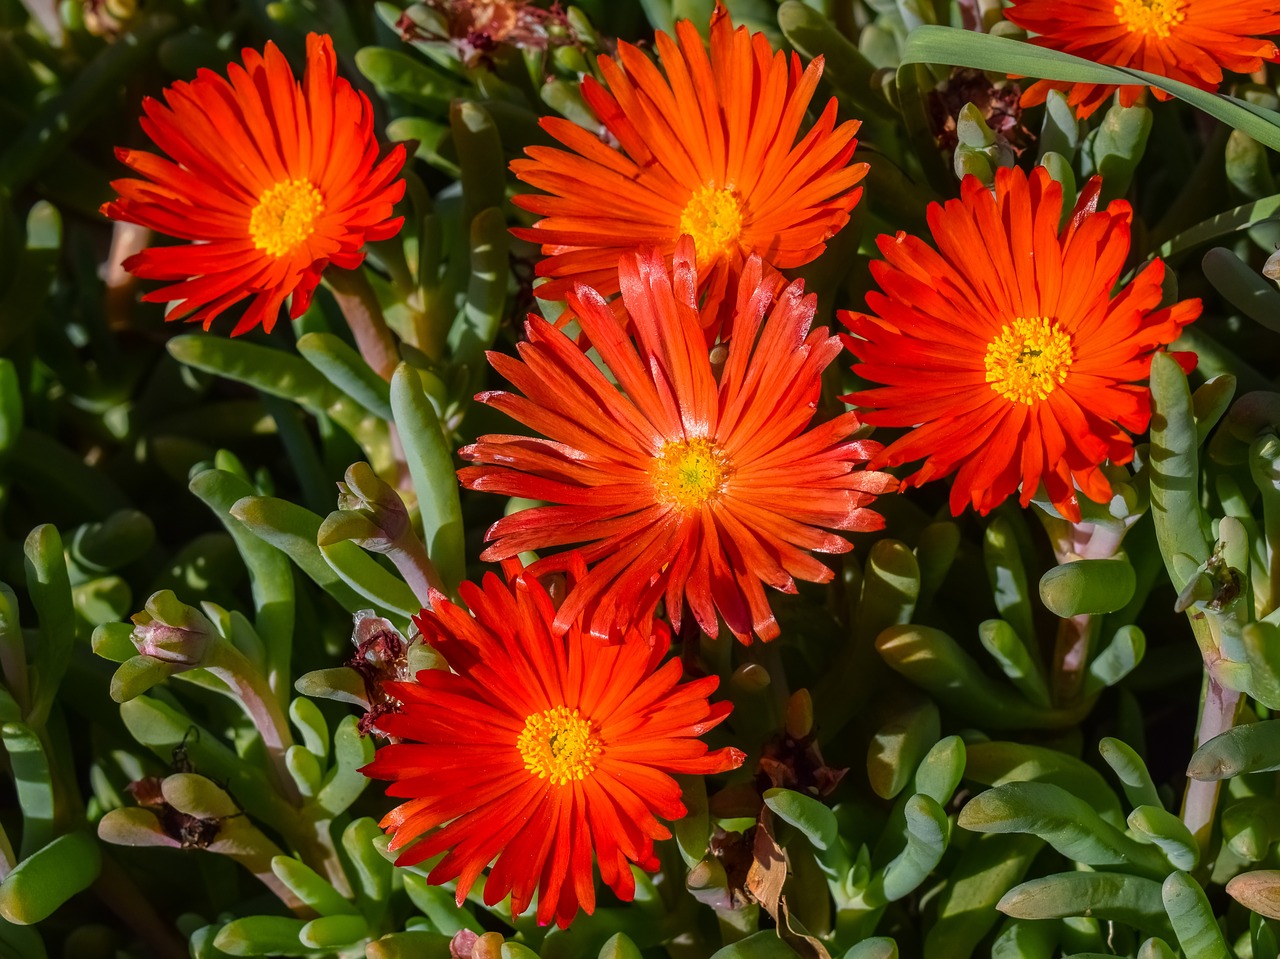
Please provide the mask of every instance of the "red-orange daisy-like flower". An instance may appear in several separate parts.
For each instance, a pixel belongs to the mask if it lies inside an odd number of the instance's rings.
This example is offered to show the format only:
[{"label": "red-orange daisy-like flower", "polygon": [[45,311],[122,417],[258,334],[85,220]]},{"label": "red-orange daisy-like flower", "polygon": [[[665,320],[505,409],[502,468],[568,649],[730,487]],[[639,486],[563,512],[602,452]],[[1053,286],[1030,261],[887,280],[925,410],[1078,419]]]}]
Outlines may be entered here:
[{"label": "red-orange daisy-like flower", "polygon": [[737,276],[752,254],[777,270],[802,266],[821,254],[829,238],[844,226],[862,191],[854,187],[867,173],[867,163],[850,164],[856,145],[857,120],[836,125],[837,102],[832,98],[815,125],[796,141],[823,68],[821,56],[802,71],[798,57],[773,51],[764,35],[733,28],[727,11],[718,3],[710,25],[710,54],[691,21],[678,21],[675,40],[658,31],[655,42],[666,76],[632,44],[619,43],[619,61],[602,56],[598,61],[609,90],[589,77],[582,82],[582,93],[619,150],[565,119],[545,118],[542,127],[568,148],[528,147],[528,158],[511,164],[519,179],[550,194],[515,196],[515,203],[543,217],[532,228],[514,230],[518,236],[543,245],[538,274],[555,278],[535,291],[543,299],[565,299],[578,282],[609,296],[618,291],[618,257],[641,246],[655,246],[668,260],[682,234],[695,238],[701,289],[711,295],[703,320],[714,326],[721,297],[732,295]]},{"label": "red-orange daisy-like flower", "polygon": [[878,238],[884,260],[871,263],[873,275],[883,292],[871,291],[866,298],[872,314],[842,313],[842,319],[854,335],[844,341],[860,361],[853,371],[880,386],[851,395],[869,424],[914,428],[873,458],[873,467],[925,460],[905,482],[914,485],[958,471],[951,490],[950,507],[957,516],[968,503],[984,515],[1020,488],[1025,507],[1042,483],[1053,506],[1067,519],[1080,520],[1077,490],[1094,502],[1108,502],[1112,488],[1099,466],[1106,460],[1122,465],[1133,458],[1132,434],[1146,430],[1151,410],[1147,379],[1153,353],[1173,341],[1183,326],[1200,315],[1200,300],[1185,300],[1160,310],[1164,264],[1154,259],[1118,294],[1112,295],[1129,252],[1131,209],[1123,200],[1097,211],[1098,177],[1086,187],[1068,225],[1061,232],[1062,190],[1043,167],[1035,169],[1029,178],[1018,168],[997,171],[994,195],[976,176],[965,177],[961,199],[930,205],[927,218],[938,250],[905,233]]},{"label": "red-orange daisy-like flower", "polygon": [[117,158],[145,179],[123,179],[111,183],[120,196],[101,207],[105,216],[145,226],[191,243],[147,249],[127,260],[124,267],[139,277],[175,282],[145,294],[144,301],[173,303],[167,318],[203,322],[206,329],[221,312],[247,296],[252,299],[232,335],[260,326],[270,331],[286,297],[292,294],[290,314],[295,319],[304,312],[327,264],[353,270],[363,262],[365,241],[386,239],[398,232],[403,218],[392,218],[392,205],[403,196],[404,181],[397,178],[406,154],[398,144],[380,161],[369,99],[336,74],[336,61],[330,37],[312,34],[307,37],[307,66],[301,86],[275,44],[268,43],[263,54],[244,49],[242,65],[230,64],[227,79],[202,68],[193,81],[175,83],[160,101],[147,97],[143,103],[142,129],[168,157],[120,147]]},{"label": "red-orange daisy-like flower", "polygon": [[[1259,70],[1264,61],[1276,61],[1280,56],[1276,44],[1260,37],[1280,32],[1280,3],[1275,0],[1012,0],[1013,6],[1005,10],[1006,18],[1036,35],[1030,42],[1104,64],[1132,68],[1178,80],[1205,90],[1216,90],[1223,78],[1223,69],[1246,74]],[[1121,105],[1133,106],[1144,88],[1140,85],[1108,85],[1040,80],[1023,92],[1022,106],[1042,104],[1051,88],[1067,92],[1068,100],[1082,119],[1093,113],[1119,88]],[[1165,101],[1171,96],[1158,88],[1151,88],[1156,97]]]},{"label": "red-orange daisy-like flower", "polygon": [[387,795],[408,800],[384,817],[382,827],[394,832],[390,849],[409,847],[396,862],[407,866],[443,854],[427,877],[434,884],[456,879],[459,905],[489,864],[483,899],[490,906],[511,895],[513,915],[524,913],[537,891],[537,922],[567,926],[579,910],[594,911],[593,851],[603,880],[622,900],[632,900],[635,888],[631,862],[651,870],[658,867],[652,844],[671,835],[658,819],[676,820],[687,814],[673,773],[711,774],[738,768],[745,755],[732,747],[712,751],[698,738],[729,715],[731,704],[707,701],[719,682],[714,675],[682,684],[679,658],[662,661],[670,643],[670,629],[652,619],[614,644],[603,644],[574,624],[566,633],[553,627],[557,612],[540,582],[513,563],[507,584],[489,573],[480,586],[464,582],[459,591],[471,615],[438,594],[416,620],[426,642],[442,653],[453,670],[420,670],[415,681],[386,683],[387,693],[401,702],[399,711],[379,718],[379,730],[402,741],[382,747],[364,771],[370,777],[392,780]]},{"label": "red-orange daisy-like flower", "polygon": [[[795,578],[826,583],[833,573],[808,552],[845,553],[851,544],[820,527],[857,531],[881,528],[883,519],[867,508],[876,494],[897,485],[891,477],[858,469],[881,446],[851,438],[861,424],[850,412],[810,429],[820,392],[822,371],[840,354],[840,342],[824,328],[810,331],[816,304],[798,280],[775,297],[776,282],[764,276],[760,258],[749,258],[736,291],[733,340],[717,349],[718,371],[703,339],[693,245],[687,237],[676,248],[671,271],[654,249],[623,257],[619,268],[622,299],[637,339],[630,340],[599,292],[581,286],[568,299],[583,329],[617,382],[611,382],[562,332],[535,315],[529,317],[519,359],[490,353],[492,366],[525,395],[491,391],[478,398],[549,438],[489,434],[459,452],[463,459],[480,465],[458,471],[465,487],[555,503],[517,512],[491,526],[485,561],[579,542],[591,569],[558,613],[562,629],[585,607],[595,606],[590,629],[602,638],[629,615],[646,617],[665,593],[667,614],[678,627],[686,599],[703,631],[717,635],[717,611],[740,641],[776,638],[779,629],[762,586],[795,592]],[[533,568],[539,572],[564,568],[565,554],[544,557]]]}]

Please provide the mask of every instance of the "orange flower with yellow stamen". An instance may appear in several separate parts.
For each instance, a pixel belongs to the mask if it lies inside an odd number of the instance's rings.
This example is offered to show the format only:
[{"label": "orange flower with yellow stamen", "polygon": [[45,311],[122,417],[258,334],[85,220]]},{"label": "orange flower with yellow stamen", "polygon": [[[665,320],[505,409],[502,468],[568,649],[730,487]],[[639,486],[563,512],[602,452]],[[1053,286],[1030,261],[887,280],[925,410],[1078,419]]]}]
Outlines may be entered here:
[{"label": "orange flower with yellow stamen", "polygon": [[[670,269],[654,250],[624,257],[619,268],[621,299],[636,338],[626,336],[611,308],[596,291],[581,286],[568,300],[612,381],[561,331],[534,314],[529,317],[519,359],[491,353],[491,365],[525,395],[494,391],[478,398],[548,438],[486,434],[458,454],[475,465],[458,471],[464,487],[549,503],[513,513],[491,527],[483,561],[505,560],[522,552],[578,544],[591,568],[559,613],[562,628],[586,608],[592,633],[607,639],[628,616],[648,616],[664,596],[667,616],[679,627],[686,601],[699,628],[716,636],[720,617],[742,643],[780,635],[764,586],[795,593],[797,580],[827,583],[834,573],[810,553],[846,553],[853,545],[827,529],[857,532],[882,528],[884,518],[869,508],[877,494],[897,486],[893,477],[860,468],[880,444],[854,438],[861,424],[851,412],[814,425],[824,369],[840,354],[840,341],[824,327],[813,328],[817,299],[797,280],[775,295],[776,278],[765,275],[758,256],[748,260],[732,299],[734,332],[717,370],[705,344],[693,247],[687,236],[676,248]],[[570,554],[545,555],[532,569],[539,573],[564,568]]]},{"label": "orange flower with yellow stamen", "polygon": [[[994,194],[975,176],[966,176],[959,199],[929,206],[928,219],[937,249],[906,233],[878,238],[883,259],[870,265],[881,290],[866,295],[871,314],[843,313],[846,346],[860,359],[853,372],[880,386],[851,395],[868,424],[911,429],[872,458],[872,468],[925,460],[904,482],[915,486],[955,472],[949,504],[957,516],[969,504],[984,515],[1021,488],[1020,503],[1027,506],[1042,485],[1057,512],[1076,523],[1081,517],[1078,495],[1107,503],[1112,489],[1100,465],[1129,463],[1134,456],[1132,434],[1146,430],[1150,416],[1149,373],[1152,354],[1171,343],[1200,312],[1199,300],[1186,300],[1161,308],[1164,263],[1154,259],[1113,296],[1129,252],[1131,208],[1121,200],[1096,210],[1100,178],[1089,181],[1066,228],[1061,231],[1062,189],[1043,167],[1028,176],[1015,167],[997,171]],[[1193,365],[1194,355],[1173,354]]]},{"label": "orange flower with yellow stamen", "polygon": [[146,179],[121,179],[111,184],[120,196],[101,207],[107,217],[139,224],[190,242],[185,245],[150,248],[128,259],[123,266],[139,277],[177,282],[146,293],[144,301],[173,303],[166,318],[203,322],[206,329],[224,310],[248,296],[252,302],[232,331],[234,336],[260,325],[270,331],[288,295],[293,319],[303,314],[327,264],[353,270],[363,262],[365,242],[390,238],[399,230],[403,218],[392,218],[392,206],[404,193],[404,181],[397,178],[406,156],[399,144],[380,160],[369,99],[338,76],[330,37],[312,34],[307,37],[307,67],[301,86],[275,44],[267,43],[264,54],[243,50],[244,65],[230,64],[227,79],[205,69],[192,81],[176,83],[165,92],[165,102],[144,99],[142,129],[168,157],[121,148],[118,159]]},{"label": "orange flower with yellow stamen", "polygon": [[[556,610],[541,583],[517,564],[507,567],[508,583],[489,573],[480,586],[467,582],[459,588],[470,614],[436,593],[431,608],[415,618],[425,642],[440,652],[454,670],[420,670],[414,682],[386,682],[385,691],[401,703],[399,710],[379,718],[378,730],[401,741],[380,748],[365,775],[392,781],[386,793],[407,800],[383,818],[402,866],[443,855],[428,873],[428,883],[456,881],[457,902],[461,905],[485,868],[493,864],[483,887],[484,902],[492,906],[510,895],[513,915],[525,913],[537,892],[537,921],[567,927],[579,910],[594,910],[593,853],[603,881],[625,902],[635,897],[632,862],[650,871],[658,866],[653,843],[672,834],[658,819],[677,820],[687,813],[674,774],[706,775],[738,768],[745,755],[733,747],[712,751],[698,738],[729,716],[729,702],[708,702],[719,681],[713,676],[682,683],[680,658],[667,658],[672,633],[664,623],[646,620],[625,631],[619,643],[603,644],[574,622],[566,632],[555,628]],[[584,573],[580,559],[572,572]]]},{"label": "orange flower with yellow stamen", "polygon": [[710,22],[710,53],[690,21],[677,22],[675,40],[659,31],[655,42],[666,76],[632,44],[619,43],[619,60],[601,56],[599,64],[609,90],[588,76],[581,91],[618,149],[565,119],[545,118],[541,125],[568,149],[533,146],[511,167],[519,179],[547,193],[516,196],[515,203],[544,218],[515,234],[543,246],[537,273],[553,279],[535,291],[539,298],[564,300],[579,282],[609,297],[618,292],[618,257],[640,246],[657,248],[668,261],[681,235],[694,238],[702,292],[711,294],[703,315],[715,334],[722,299],[732,291],[747,259],[755,254],[771,269],[793,269],[814,260],[843,226],[860,197],[867,163],[852,163],[858,120],[837,124],[834,97],[811,129],[798,135],[824,65],[820,56],[802,71],[798,57],[773,51],[764,35],[732,26],[726,9],[718,4]]},{"label": "orange flower with yellow stamen", "polygon": [[[1261,37],[1280,32],[1280,3],[1275,0],[1019,0],[1012,0],[1013,6],[1005,10],[1006,19],[1035,34],[1030,42],[1104,64],[1132,68],[1178,80],[1205,90],[1216,90],[1223,80],[1223,69],[1245,74],[1260,70],[1264,61],[1280,60],[1280,51],[1274,43]],[[1043,103],[1051,88],[1067,92],[1068,101],[1082,119],[1092,114],[1118,89],[1122,106],[1133,106],[1144,89],[1141,85],[1107,85],[1039,80],[1024,92],[1021,102],[1024,107]],[[1157,99],[1168,100],[1171,95],[1151,87]]]}]

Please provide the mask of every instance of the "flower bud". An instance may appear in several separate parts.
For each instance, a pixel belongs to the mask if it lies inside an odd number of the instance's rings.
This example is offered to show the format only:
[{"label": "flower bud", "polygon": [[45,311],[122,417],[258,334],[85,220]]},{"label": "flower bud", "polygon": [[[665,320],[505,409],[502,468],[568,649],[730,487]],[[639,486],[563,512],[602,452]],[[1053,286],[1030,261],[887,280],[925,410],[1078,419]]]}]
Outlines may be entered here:
[{"label": "flower bud", "polygon": [[358,462],[347,469],[343,482],[339,482],[338,511],[331,514],[322,525],[318,538],[321,546],[349,540],[368,550],[385,553],[395,549],[410,530],[409,514],[398,493],[378,477],[367,463]]},{"label": "flower bud", "polygon": [[214,625],[198,610],[180,602],[171,590],[163,590],[152,595],[142,612],[137,613],[131,618],[135,625],[131,638],[139,654],[187,668],[196,668],[203,665],[210,650],[219,637]]}]

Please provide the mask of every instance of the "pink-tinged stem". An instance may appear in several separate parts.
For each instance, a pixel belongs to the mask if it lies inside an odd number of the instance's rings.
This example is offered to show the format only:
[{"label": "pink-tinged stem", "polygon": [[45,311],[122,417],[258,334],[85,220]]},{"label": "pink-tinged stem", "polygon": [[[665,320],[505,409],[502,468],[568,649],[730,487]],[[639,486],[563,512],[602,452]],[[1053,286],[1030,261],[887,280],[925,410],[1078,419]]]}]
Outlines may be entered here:
[{"label": "pink-tinged stem", "polygon": [[286,719],[277,699],[265,681],[238,650],[228,644],[218,644],[215,657],[204,667],[226,683],[241,702],[261,737],[270,762],[269,768],[279,792],[288,802],[300,811],[295,828],[288,830],[287,837],[307,862],[321,872],[342,895],[350,894],[350,887],[328,830],[328,820],[318,821],[305,814],[304,800],[287,766],[286,755],[293,742]]},{"label": "pink-tinged stem", "polygon": [[[1206,675],[1204,692],[1195,745],[1197,749],[1210,740],[1234,727],[1243,696],[1240,692],[1220,685],[1209,671]],[[1217,802],[1221,788],[1221,782],[1189,779],[1184,796],[1181,817],[1184,823],[1194,836],[1200,851],[1202,864],[1207,861]]]},{"label": "pink-tinged stem", "polygon": [[422,543],[410,529],[396,541],[395,548],[387,553],[406,583],[413,591],[415,596],[425,609],[431,609],[430,596],[431,589],[447,596],[447,590],[436,568],[429,558]]},{"label": "pink-tinged stem", "polygon": [[229,644],[219,643],[205,668],[227,684],[243,705],[263,741],[277,788],[291,805],[301,806],[302,797],[287,767],[285,755],[292,742],[287,722],[276,697],[242,654]]},{"label": "pink-tinged stem", "polygon": [[1089,614],[1080,614],[1075,616],[1061,619],[1055,643],[1052,677],[1052,694],[1054,703],[1059,706],[1068,706],[1078,698],[1082,685],[1095,628],[1095,617]]},{"label": "pink-tinged stem", "polygon": [[350,328],[362,356],[372,369],[389,382],[400,360],[397,342],[386,322],[375,294],[362,268],[345,270],[330,266],[326,271],[324,277]]}]

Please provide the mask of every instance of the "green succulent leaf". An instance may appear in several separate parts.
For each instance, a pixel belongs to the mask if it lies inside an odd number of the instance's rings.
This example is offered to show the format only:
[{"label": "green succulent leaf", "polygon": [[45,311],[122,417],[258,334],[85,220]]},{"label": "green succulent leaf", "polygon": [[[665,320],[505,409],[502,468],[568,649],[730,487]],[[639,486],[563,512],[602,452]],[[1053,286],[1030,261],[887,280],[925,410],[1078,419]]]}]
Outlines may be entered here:
[{"label": "green succulent leaf", "polygon": [[1003,914],[1022,919],[1049,919],[1073,916],[1090,916],[1101,920],[1122,922],[1147,933],[1166,936],[1172,933],[1161,896],[1161,884],[1153,879],[1117,873],[1089,872],[1069,872],[1042,877],[1025,882],[1011,890],[1000,901],[997,907]]},{"label": "green succulent leaf", "polygon": [[285,500],[273,497],[252,495],[243,497],[232,505],[230,513],[255,535],[284,552],[315,583],[323,589],[347,611],[353,613],[369,605],[366,599],[349,586],[333,569],[321,553],[316,541],[323,521],[321,517],[309,510]]},{"label": "green succulent leaf", "polygon": [[341,844],[352,866],[357,894],[366,906],[373,908],[382,908],[391,892],[393,865],[377,851],[375,843],[383,834],[376,821],[369,818],[360,818],[353,821],[343,830]]},{"label": "green succulent leaf", "polygon": [[84,831],[76,831],[61,836],[27,856],[0,883],[0,916],[12,924],[29,925],[46,919],[66,901],[89,886],[97,878],[101,864],[101,854],[97,841]]},{"label": "green succulent leaf", "polygon": [[358,770],[373,760],[375,748],[371,738],[360,735],[357,717],[348,715],[344,718],[334,733],[334,764],[327,775],[315,799],[318,806],[331,817],[336,817],[349,808],[368,784],[368,779]]},{"label": "green succulent leaf", "polygon": [[1160,806],[1152,805],[1142,805],[1135,808],[1128,817],[1128,825],[1134,833],[1159,847],[1174,868],[1188,871],[1195,868],[1199,860],[1199,850],[1190,831],[1180,819]]},{"label": "green succulent leaf", "polygon": [[357,915],[358,911],[353,904],[337,892],[332,885],[307,865],[296,858],[280,855],[272,859],[271,868],[276,877],[290,889],[306,905],[322,916]]},{"label": "green succulent leaf", "polygon": [[985,833],[1028,833],[1039,836],[1064,856],[1087,865],[1122,869],[1151,878],[1163,878],[1170,870],[1161,852],[1132,839],[1100,817],[1091,805],[1053,784],[1036,782],[1013,782],[989,790],[976,796],[960,811],[958,823],[962,828]]},{"label": "green succulent leaf", "polygon": [[361,48],[355,55],[355,64],[362,74],[371,81],[382,95],[395,95],[436,115],[448,109],[453,99],[467,95],[465,88],[451,77],[423,63],[420,59],[403,52],[378,46]]},{"label": "green succulent leaf", "polygon": [[1104,737],[1099,743],[1099,753],[1118,778],[1129,804],[1134,807],[1145,805],[1160,806],[1159,794],[1143,760],[1136,751],[1121,740],[1111,737]]},{"label": "green succulent leaf", "polygon": [[943,631],[925,626],[909,625],[886,628],[876,639],[874,646],[889,666],[927,692],[958,715],[992,730],[1027,728],[1050,729],[1073,725],[1088,710],[1088,701],[1068,707],[1049,709],[1034,706],[1019,694],[988,676],[971,656]]},{"label": "green succulent leaf", "polygon": [[888,937],[879,936],[865,939],[850,948],[845,954],[844,959],[898,959],[899,953],[896,941]]},{"label": "green succulent leaf", "polygon": [[16,369],[12,361],[0,356],[0,457],[4,456],[14,445],[23,427],[23,399]]},{"label": "green succulent leaf", "polygon": [[1014,628],[1026,643],[1032,644],[1036,635],[1032,619],[1032,604],[1026,577],[1025,566],[1012,524],[1006,517],[996,516],[984,530],[983,555],[997,610],[1002,618]]},{"label": "green succulent leaf", "polygon": [[1218,781],[1249,773],[1280,769],[1280,720],[1267,720],[1235,727],[1205,742],[1192,756],[1186,773],[1190,778],[1205,781]]},{"label": "green succulent leaf", "polygon": [[384,420],[392,419],[388,384],[364,360],[358,352],[337,336],[322,332],[311,332],[298,338],[297,347],[301,356],[330,382],[372,415]]},{"label": "green succulent leaf", "polygon": [[34,651],[31,669],[33,682],[32,703],[28,719],[36,727],[42,726],[50,711],[70,659],[76,636],[76,623],[68,573],[63,553],[63,543],[56,528],[47,524],[35,528],[28,536],[24,545],[27,589],[39,618],[40,643]]},{"label": "green succulent leaf", "polygon": [[299,940],[303,945],[319,950],[334,950],[353,945],[369,938],[369,929],[365,919],[356,915],[328,915],[309,921],[298,933]]},{"label": "green succulent leaf", "polygon": [[1051,702],[1048,687],[1042,669],[1022,638],[1008,622],[1002,619],[991,619],[979,624],[979,640],[1012,684],[1034,705],[1047,708]]},{"label": "green succulent leaf", "polygon": [[894,798],[909,783],[919,762],[940,738],[940,716],[936,705],[927,697],[906,697],[891,704],[885,721],[874,734],[868,746],[867,763],[868,778],[875,793],[885,799]]},{"label": "green succulent leaf", "polygon": [[493,346],[503,318],[509,277],[509,237],[505,218],[500,207],[496,205],[481,209],[471,222],[469,239],[470,269],[466,297],[461,313],[449,329],[448,342],[454,362],[471,370],[471,392],[482,390],[485,368],[485,351]]},{"label": "green succulent leaf", "polygon": [[1113,612],[1125,606],[1133,596],[1136,583],[1134,569],[1127,559],[1082,559],[1054,567],[1045,573],[1039,584],[1040,596],[1046,607],[1057,616],[1068,618],[1084,614],[1092,615]]},{"label": "green succulent leaf", "polygon": [[277,916],[260,915],[236,919],[223,926],[214,937],[213,946],[230,956],[306,956],[313,951],[311,947],[302,943],[300,939],[301,930],[308,924],[304,920]]},{"label": "green succulent leaf", "polygon": [[1211,548],[1198,495],[1199,475],[1198,437],[1190,395],[1185,376],[1173,358],[1162,352],[1153,356],[1151,372],[1152,403],[1150,468],[1151,508],[1161,552],[1170,578],[1178,592],[1184,588],[1196,569],[1208,560]]},{"label": "green succulent leaf", "polygon": [[1162,892],[1164,906],[1175,931],[1177,940],[1188,959],[1230,959],[1231,951],[1224,939],[1206,895],[1200,884],[1185,872],[1174,872],[1164,881]]},{"label": "green succulent leaf", "polygon": [[1280,294],[1273,285],[1230,250],[1219,247],[1207,252],[1202,261],[1202,268],[1205,275],[1222,296],[1251,319],[1273,332],[1280,332]]},{"label": "green succulent leaf", "polygon": [[21,856],[25,859],[53,840],[57,801],[52,773],[46,749],[35,729],[23,723],[14,721],[4,724],[0,729],[0,737],[3,741],[23,818],[23,830]]},{"label": "green succulent leaf", "polygon": [[608,939],[601,948],[598,959],[641,959],[642,955],[639,949],[633,941],[623,933],[616,933]]},{"label": "green succulent leaf", "polygon": [[824,58],[824,76],[845,102],[885,117],[893,116],[891,108],[880,93],[875,78],[875,67],[820,11],[799,0],[788,0],[778,7],[777,20],[782,33],[797,51],[810,60],[820,56]]},{"label": "green succulent leaf", "polygon": [[967,959],[998,920],[997,903],[1023,877],[1037,853],[1043,848],[1043,842],[1035,836],[1017,834],[988,834],[979,836],[967,845],[950,871],[946,888],[939,894],[937,919],[927,931],[923,951],[933,959]]},{"label": "green succulent leaf", "polygon": [[772,929],[754,933],[738,941],[725,946],[712,954],[711,959],[795,959],[796,954]]},{"label": "green succulent leaf", "polygon": [[415,930],[388,934],[366,946],[366,959],[450,959],[451,955],[450,947],[451,937],[435,932]]},{"label": "green succulent leaf", "polygon": [[425,543],[428,554],[450,591],[456,590],[465,573],[462,518],[452,452],[446,444],[435,410],[423,391],[419,377],[411,366],[401,363],[392,378],[391,401],[414,488],[418,494]]},{"label": "green succulent leaf", "polygon": [[903,808],[903,846],[900,852],[874,876],[870,887],[863,895],[864,903],[873,908],[901,899],[919,887],[938,864],[946,848],[950,832],[950,828],[946,814],[937,801],[928,795],[916,794],[908,798]]},{"label": "green succulent leaf", "polygon": [[1116,827],[1124,826],[1125,818],[1118,799],[1106,780],[1088,763],[1055,749],[1003,741],[971,742],[967,747],[966,777],[974,782],[993,787],[1015,782],[1035,782],[1055,785],[1084,801],[1105,821]]}]

